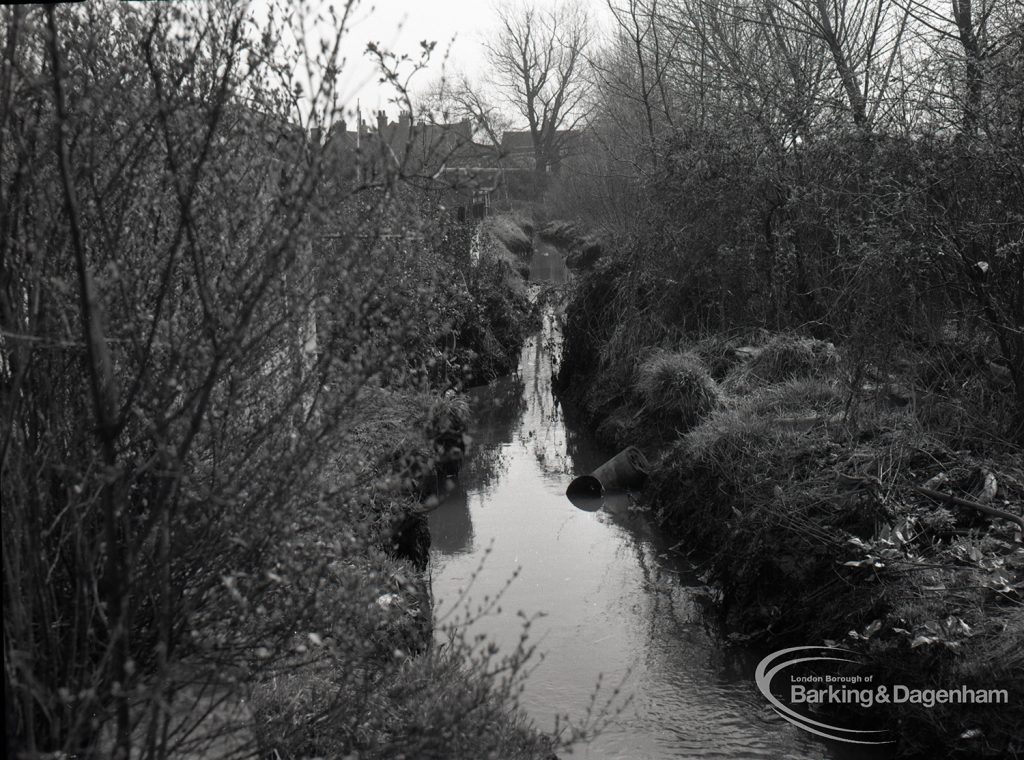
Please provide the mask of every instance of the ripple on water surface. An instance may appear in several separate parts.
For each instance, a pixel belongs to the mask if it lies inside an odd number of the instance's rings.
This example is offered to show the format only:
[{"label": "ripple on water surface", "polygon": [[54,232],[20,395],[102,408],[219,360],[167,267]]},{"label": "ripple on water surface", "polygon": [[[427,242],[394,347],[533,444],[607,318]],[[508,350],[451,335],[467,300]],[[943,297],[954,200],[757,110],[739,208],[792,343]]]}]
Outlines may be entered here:
[{"label": "ripple on water surface", "polygon": [[698,601],[702,587],[626,498],[605,501],[597,511],[578,510],[564,497],[565,486],[574,475],[589,472],[608,455],[566,425],[550,391],[550,347],[557,343],[553,317],[548,313],[543,331],[525,346],[518,374],[473,392],[477,418],[474,449],[456,490],[430,517],[433,544],[431,574],[439,628],[458,615],[451,610],[499,594],[518,567],[521,574],[503,591],[501,610],[469,625],[469,636],[482,633],[506,651],[514,650],[522,631],[523,616],[544,613],[531,624],[530,639],[545,656],[527,680],[521,704],[540,729],[551,729],[556,713],[581,720],[600,677],[599,705],[604,703],[618,684],[632,699],[613,723],[586,745],[574,748],[573,758],[784,758],[873,757],[822,744],[774,716],[753,685],[754,658],[748,653],[721,649],[706,629]]}]

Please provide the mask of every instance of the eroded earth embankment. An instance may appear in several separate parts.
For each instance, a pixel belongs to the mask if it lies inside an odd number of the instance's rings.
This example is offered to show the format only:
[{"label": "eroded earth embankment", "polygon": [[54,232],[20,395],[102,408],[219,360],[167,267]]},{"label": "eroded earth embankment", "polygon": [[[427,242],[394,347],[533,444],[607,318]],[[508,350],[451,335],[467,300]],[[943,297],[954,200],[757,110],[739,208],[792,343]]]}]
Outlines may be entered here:
[{"label": "eroded earth embankment", "polygon": [[689,544],[721,590],[720,609],[731,639],[777,649],[785,645],[839,645],[859,652],[866,674],[914,689],[1004,689],[1008,704],[898,704],[871,713],[895,733],[898,755],[930,757],[1015,757],[1024,752],[1019,728],[1024,722],[1024,636],[1022,514],[1024,510],[1024,451],[996,435],[952,389],[964,389],[996,410],[1013,401],[994,364],[979,363],[953,345],[907,346],[898,361],[882,366],[858,362],[852,347],[802,335],[752,330],[694,336],[681,324],[666,324],[646,305],[651,294],[667,287],[636,274],[627,254],[598,254],[578,278],[565,317],[565,347],[557,383],[561,395],[608,446],[638,445],[654,464],[644,502],[664,526]]}]

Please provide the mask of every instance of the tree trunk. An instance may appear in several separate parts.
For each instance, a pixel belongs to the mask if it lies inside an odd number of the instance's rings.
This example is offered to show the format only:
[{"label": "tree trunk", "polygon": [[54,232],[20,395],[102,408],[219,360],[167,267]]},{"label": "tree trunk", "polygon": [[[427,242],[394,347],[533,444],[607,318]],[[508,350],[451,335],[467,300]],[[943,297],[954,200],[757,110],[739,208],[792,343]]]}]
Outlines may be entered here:
[{"label": "tree trunk", "polygon": [[981,96],[982,74],[982,54],[973,17],[972,0],[952,0],[953,16],[958,30],[958,34],[964,53],[965,77],[965,87],[962,124],[964,137],[973,138],[977,133]]}]

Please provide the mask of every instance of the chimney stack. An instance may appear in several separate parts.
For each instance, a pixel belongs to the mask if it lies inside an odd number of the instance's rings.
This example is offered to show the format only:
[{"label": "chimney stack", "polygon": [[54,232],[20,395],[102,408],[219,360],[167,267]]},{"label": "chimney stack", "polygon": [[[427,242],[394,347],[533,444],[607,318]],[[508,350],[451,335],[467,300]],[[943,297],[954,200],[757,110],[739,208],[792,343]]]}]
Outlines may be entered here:
[{"label": "chimney stack", "polygon": [[380,110],[377,115],[377,125],[378,133],[382,136],[384,135],[387,125],[387,118],[386,114],[384,110]]}]

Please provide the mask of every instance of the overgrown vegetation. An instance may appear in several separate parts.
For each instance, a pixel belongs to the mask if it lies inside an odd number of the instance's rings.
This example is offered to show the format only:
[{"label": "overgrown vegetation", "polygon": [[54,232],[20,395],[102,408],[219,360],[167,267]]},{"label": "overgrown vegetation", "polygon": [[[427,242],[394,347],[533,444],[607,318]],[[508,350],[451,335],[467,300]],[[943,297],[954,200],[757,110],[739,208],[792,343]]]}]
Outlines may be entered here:
[{"label": "overgrown vegetation", "polygon": [[[844,415],[847,402],[834,380],[817,377],[762,387],[712,414],[665,453],[652,479],[650,501],[666,524],[713,550],[706,560],[723,593],[723,613],[735,639],[800,644],[833,640],[869,651],[872,671],[917,688],[946,688],[951,683],[1010,690],[1010,706],[975,710],[967,720],[991,748],[1012,749],[1021,696],[1020,657],[995,658],[990,653],[1021,634],[1017,586],[1024,562],[1013,521],[993,519],[970,504],[1008,507],[1024,497],[1020,460],[1009,454],[985,457],[955,451],[924,428],[911,409],[862,404],[856,420]],[[981,753],[981,742],[950,738],[949,725],[960,725],[959,708],[893,710],[889,717],[900,720],[903,749],[907,754],[944,752]],[[930,482],[964,501],[954,503],[917,490]]]},{"label": "overgrown vegetation", "polygon": [[[867,652],[872,672],[926,686],[1001,684],[1011,692],[1010,706],[977,708],[961,720],[945,709],[890,711],[904,756],[1019,756],[1024,662],[1007,652],[1020,631],[1022,560],[1019,529],[1024,427],[1024,139],[1021,129],[1022,34],[1011,3],[953,3],[951,12],[923,5],[806,3],[799,0],[658,3],[631,0],[615,8],[619,36],[599,57],[589,148],[564,170],[550,194],[552,214],[600,234],[604,242],[590,269],[578,277],[565,317],[565,347],[559,379],[560,392],[610,444],[638,444],[658,459],[650,490],[652,507],[671,528],[711,551],[708,567],[722,589],[722,610],[736,639],[805,644],[837,639]],[[686,367],[711,399],[690,417],[665,426],[666,408],[679,405],[664,356]],[[645,415],[657,395],[661,415]]]},{"label": "overgrown vegetation", "polygon": [[[422,498],[436,497],[464,449],[465,411],[457,392],[507,369],[530,322],[531,310],[507,265],[486,252],[473,261],[470,230],[448,222],[440,207],[444,190],[409,182],[401,155],[369,140],[359,153],[314,140],[339,114],[334,87],[350,2],[320,19],[335,35],[307,50],[308,8],[280,6],[257,26],[243,5],[199,4],[6,7],[0,102],[0,170],[2,473],[6,749],[9,756],[209,757],[224,754],[406,756],[533,756],[545,751],[539,738],[521,726],[512,700],[527,649],[499,661],[466,642],[441,654],[430,651],[430,611],[423,578],[405,557],[423,557],[414,518]],[[387,76],[419,64],[377,51]],[[445,720],[424,698],[427,683],[442,705],[466,708]]]}]

